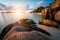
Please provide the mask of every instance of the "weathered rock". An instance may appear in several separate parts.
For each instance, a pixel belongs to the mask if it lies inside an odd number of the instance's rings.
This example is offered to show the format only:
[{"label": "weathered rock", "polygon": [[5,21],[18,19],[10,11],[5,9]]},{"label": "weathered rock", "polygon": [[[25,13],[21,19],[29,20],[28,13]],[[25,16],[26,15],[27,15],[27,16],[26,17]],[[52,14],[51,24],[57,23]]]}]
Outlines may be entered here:
[{"label": "weathered rock", "polygon": [[[35,24],[35,23],[32,23],[32,20],[29,20],[29,19],[27,20],[24,19],[23,23],[17,26],[15,26],[11,28],[8,33],[6,33],[6,35],[4,35],[4,37],[2,38],[4,40],[7,39],[7,40],[11,40],[10,37],[11,36],[12,40],[14,39],[15,40],[14,38],[14,36],[12,37],[12,35],[14,35],[14,34],[16,35],[15,33],[17,33],[18,34],[19,32],[29,32],[30,33],[31,31],[35,30],[43,33],[49,36],[52,36],[47,32],[45,30],[38,28]],[[20,38],[20,39],[16,39],[16,40],[22,40],[24,36],[23,36],[23,34],[22,34],[22,39]],[[36,36],[33,38],[30,37],[30,39],[32,39],[33,40],[34,39],[35,40],[35,38]],[[19,34],[19,37],[15,37],[18,38],[21,37],[20,35],[21,35],[21,34]],[[39,39],[38,38],[36,40],[39,40],[40,38]],[[6,30],[6,31],[8,31]],[[33,22],[34,22],[34,21]],[[36,34],[35,34],[36,35]],[[38,37],[38,36],[37,36]],[[4,38],[4,39],[3,38]],[[29,39],[29,38],[28,38]],[[27,39],[26,39],[27,40]]]},{"label": "weathered rock", "polygon": [[59,7],[60,3],[60,0],[54,0],[54,1],[51,6],[52,9]]},{"label": "weathered rock", "polygon": [[27,32],[28,31],[23,32],[15,31],[11,30],[4,38],[3,40],[50,40],[50,39],[42,35],[38,32],[37,31],[33,31]]},{"label": "weathered rock", "polygon": [[[44,7],[44,8],[42,8],[41,13],[42,13],[42,20],[40,20],[40,23],[42,23],[46,25],[51,25],[51,26],[54,26],[51,23],[55,24],[56,23],[59,25],[60,24],[60,0],[54,0],[54,2],[51,5],[49,5],[49,7]],[[48,22],[48,21],[46,21],[47,19],[49,20],[50,24],[48,23],[45,24],[45,21]],[[38,13],[37,11],[39,11],[39,10],[36,10],[36,13]],[[46,19],[45,21],[42,21],[43,19]],[[40,7],[39,9],[41,9]],[[53,21],[55,21],[53,22]],[[56,22],[54,23],[54,22]],[[52,22],[51,21],[52,21]],[[55,26],[56,26],[56,25]]]},{"label": "weathered rock", "polygon": [[42,16],[42,20],[39,21],[39,24],[45,24],[43,25],[53,26],[57,28],[60,28],[58,26],[60,23],[60,0],[55,0],[49,8],[46,8],[41,10]]},{"label": "weathered rock", "polygon": [[5,27],[2,31],[0,35],[0,39],[2,40],[2,38],[12,29],[10,28],[14,28],[13,27],[18,25],[18,22],[17,22],[10,24]]},{"label": "weathered rock", "polygon": [[[52,19],[54,19],[54,21],[60,22],[60,17],[59,19],[60,15],[59,17],[60,13],[60,0],[55,0],[51,6],[50,9],[51,9],[51,13]],[[53,18],[53,17],[54,17],[55,18]],[[59,22],[59,24],[60,24],[60,23]]]},{"label": "weathered rock", "polygon": [[[0,35],[0,39],[2,39],[13,27],[20,25],[25,23],[25,25],[26,23],[28,27],[28,24],[36,24],[33,20],[29,19],[22,19],[18,22],[17,22],[7,25],[2,31]],[[26,29],[24,30],[28,30],[27,26],[26,28],[25,26]],[[29,28],[29,30],[30,30],[30,29]]]},{"label": "weathered rock", "polygon": [[51,12],[50,8],[45,8],[41,10],[42,15],[42,19],[51,19],[51,15],[50,12]]},{"label": "weathered rock", "polygon": [[42,20],[41,21],[40,19],[39,24],[41,24],[54,27],[56,28],[60,28],[59,27],[58,23],[55,22],[50,20],[44,19]]},{"label": "weathered rock", "polygon": [[55,19],[58,23],[59,22],[60,25],[60,11],[58,11],[55,15]]}]

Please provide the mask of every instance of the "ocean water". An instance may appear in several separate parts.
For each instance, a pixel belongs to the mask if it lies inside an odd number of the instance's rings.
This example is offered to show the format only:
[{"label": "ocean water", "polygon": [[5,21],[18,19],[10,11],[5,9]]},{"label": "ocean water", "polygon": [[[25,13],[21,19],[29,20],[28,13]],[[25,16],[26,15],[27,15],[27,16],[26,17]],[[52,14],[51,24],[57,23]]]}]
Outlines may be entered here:
[{"label": "ocean water", "polygon": [[[41,18],[41,13],[34,14],[32,13],[3,13],[5,14],[0,13],[0,34],[1,32],[3,29],[3,28],[9,24],[19,21],[19,20],[24,18],[31,19],[35,21],[36,23],[40,22],[38,21],[41,20],[42,16]],[[51,34],[50,38],[52,39],[50,40],[60,40],[60,29],[55,29],[57,28],[47,26],[41,25],[37,26],[43,29]]]},{"label": "ocean water", "polygon": [[37,24],[38,22],[41,18],[41,14],[39,13],[35,14],[33,13],[29,13],[25,12],[23,13],[0,13],[0,32],[1,32],[3,28],[9,24],[19,21],[21,19],[31,19],[35,21]]}]

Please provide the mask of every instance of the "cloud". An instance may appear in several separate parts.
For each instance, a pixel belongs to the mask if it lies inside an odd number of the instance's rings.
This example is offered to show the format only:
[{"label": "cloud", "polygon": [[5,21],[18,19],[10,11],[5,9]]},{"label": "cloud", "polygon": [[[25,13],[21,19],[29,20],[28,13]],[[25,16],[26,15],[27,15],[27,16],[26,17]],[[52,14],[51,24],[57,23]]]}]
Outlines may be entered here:
[{"label": "cloud", "polygon": [[19,11],[24,12],[29,9],[29,5],[22,3],[15,3],[17,4],[13,4],[13,6],[15,10],[16,11],[21,10]]},{"label": "cloud", "polygon": [[29,8],[32,10],[37,9],[39,7],[43,5],[44,1],[42,0],[38,2]]},{"label": "cloud", "polygon": [[36,6],[40,7],[44,2],[43,0],[42,0],[38,2],[37,2]]}]

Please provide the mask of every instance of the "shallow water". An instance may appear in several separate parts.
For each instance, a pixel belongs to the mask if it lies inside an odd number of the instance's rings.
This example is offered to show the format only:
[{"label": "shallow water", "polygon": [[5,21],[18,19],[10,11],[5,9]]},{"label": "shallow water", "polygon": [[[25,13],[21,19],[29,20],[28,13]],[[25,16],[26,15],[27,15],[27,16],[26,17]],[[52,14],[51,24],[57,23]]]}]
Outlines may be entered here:
[{"label": "shallow water", "polygon": [[[1,12],[0,15],[0,33],[4,27],[9,24],[20,20],[20,19],[25,18],[31,19],[35,21],[37,24],[38,22],[41,18],[41,15],[40,14],[36,14],[26,13],[17,13],[19,14],[15,13],[4,13],[3,16]],[[43,26],[40,25],[39,27],[45,30],[51,34],[51,40],[60,40],[60,29],[58,29],[51,27],[47,26],[49,27],[42,25]]]},{"label": "shallow water", "polygon": [[[24,18],[25,20],[25,18],[34,20],[37,24],[38,22],[41,18],[40,14],[36,14],[24,12],[25,13],[0,13],[0,30],[1,30],[7,25],[15,22],[19,21],[19,20]],[[0,31],[0,32],[1,32],[2,31]]]}]

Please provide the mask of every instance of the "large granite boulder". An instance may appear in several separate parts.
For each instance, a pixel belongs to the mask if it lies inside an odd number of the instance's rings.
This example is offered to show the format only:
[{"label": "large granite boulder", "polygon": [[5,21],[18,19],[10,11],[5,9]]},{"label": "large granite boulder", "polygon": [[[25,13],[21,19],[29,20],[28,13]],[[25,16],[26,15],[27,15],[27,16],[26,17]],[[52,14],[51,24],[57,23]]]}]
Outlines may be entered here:
[{"label": "large granite boulder", "polygon": [[2,31],[0,35],[0,39],[2,40],[2,39],[6,34],[7,33],[9,32],[12,27],[13,29],[13,27],[18,25],[18,22],[14,22],[16,23],[12,23],[6,26]]},{"label": "large granite boulder", "polygon": [[60,25],[60,11],[57,11],[55,15],[55,19]]},{"label": "large granite boulder", "polygon": [[[6,26],[2,31],[0,35],[0,39],[2,39],[11,29],[12,28],[14,27],[25,23],[26,24],[36,24],[33,20],[29,19],[22,19],[18,21],[19,22],[12,23]],[[27,30],[29,28],[24,29]]]},{"label": "large granite boulder", "polygon": [[[51,36],[48,32],[45,31],[45,30],[41,29],[39,27],[37,27],[36,23],[32,20],[31,19],[22,19],[22,20],[20,20],[21,21],[20,24],[16,26],[13,26],[11,29],[8,29],[9,31],[5,30],[5,35],[3,35],[4,34],[4,32],[2,33],[2,35],[1,35],[2,37],[1,37],[1,40],[3,39],[3,40],[15,40],[13,37],[14,37],[14,34],[16,33],[19,34],[19,37],[16,37],[16,38],[20,38],[20,39],[16,39],[16,40],[22,40],[22,39],[25,39],[23,38],[24,36],[23,36],[25,33],[24,32],[27,32],[28,33],[29,32],[30,33],[31,31],[35,30],[35,31],[41,32],[49,36]],[[21,33],[21,32],[24,33],[22,34],[22,38],[20,38],[21,37],[21,34],[18,33]],[[35,37],[32,38],[30,37],[30,39],[32,39],[33,40],[34,39],[35,40]],[[10,39],[10,35],[12,39]],[[39,40],[40,38],[39,39],[38,38],[36,40]],[[28,40],[29,38],[25,40]],[[23,22],[22,24],[21,22]],[[12,34],[13,36],[11,36]],[[9,28],[9,27],[8,27]],[[7,31],[7,32],[6,31]],[[27,35],[27,34],[26,34]],[[29,35],[29,34],[28,34]],[[35,35],[36,35],[36,34]],[[38,34],[37,34],[38,35]],[[34,35],[33,35],[34,36]],[[43,39],[42,40],[43,40]]]},{"label": "large granite boulder", "polygon": [[54,0],[54,1],[51,6],[52,9],[59,7],[60,3],[60,0]]},{"label": "large granite boulder", "polygon": [[51,40],[49,38],[44,36],[37,31],[32,30],[34,31],[25,31],[27,30],[23,31],[23,27],[22,30],[20,26],[20,29],[18,26],[19,29],[16,28],[18,27],[15,27],[13,28],[7,33],[3,39],[4,40]]},{"label": "large granite boulder", "polygon": [[58,22],[57,24],[56,22],[46,19],[42,19],[44,20],[40,20],[39,23],[40,24],[41,24],[52,27],[59,28]]}]

